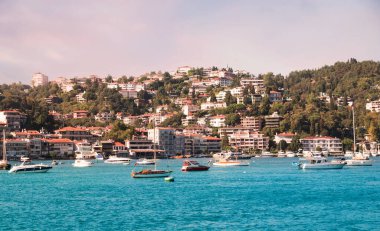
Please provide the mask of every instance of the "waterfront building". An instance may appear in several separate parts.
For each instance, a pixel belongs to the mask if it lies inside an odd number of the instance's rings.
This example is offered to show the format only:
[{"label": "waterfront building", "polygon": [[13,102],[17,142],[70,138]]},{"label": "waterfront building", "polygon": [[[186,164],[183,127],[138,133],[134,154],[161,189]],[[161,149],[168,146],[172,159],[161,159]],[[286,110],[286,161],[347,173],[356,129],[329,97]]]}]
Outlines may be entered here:
[{"label": "waterfront building", "polygon": [[78,140],[87,140],[90,142],[94,142],[94,136],[87,130],[83,128],[75,127],[65,127],[57,130],[55,130],[55,134],[59,135],[59,137],[63,139]]},{"label": "waterfront building", "polygon": [[258,130],[254,127],[248,127],[240,126],[237,126],[233,127],[226,127],[220,128],[219,127],[218,132],[221,138],[225,134],[229,136],[235,133],[244,133],[242,132],[253,133],[257,131]]},{"label": "waterfront building", "polygon": [[150,140],[157,145],[158,149],[165,150],[165,154],[168,155],[175,155],[177,150],[175,144],[176,146],[175,138],[176,140],[175,130],[174,128],[170,128],[156,127],[156,128],[148,130],[148,139]]},{"label": "waterfront building", "polygon": [[26,121],[26,119],[27,119],[25,114],[23,114],[16,110],[9,110],[5,111],[0,111],[0,123],[5,124],[8,128],[10,131],[20,130],[22,126]]},{"label": "waterfront building", "polygon": [[28,139],[41,138],[44,136],[41,133],[35,130],[23,130],[20,132],[12,132],[11,134],[14,138],[19,139]]},{"label": "waterfront building", "polygon": [[278,134],[276,133],[274,140],[278,145],[280,141],[283,140],[287,143],[289,144],[291,143],[293,138],[296,134],[288,132],[283,132],[285,133],[280,133]]},{"label": "waterfront building", "polygon": [[301,144],[304,151],[316,151],[318,147],[325,151],[327,151],[332,154],[338,154],[342,153],[343,149],[343,146],[341,141],[339,138],[335,138],[327,136],[309,136],[311,137],[306,137],[302,139],[300,139]]},{"label": "waterfront building", "polygon": [[262,123],[262,118],[260,117],[250,117],[248,116],[241,119],[241,126],[245,127],[249,127],[253,128],[257,131],[261,129]]},{"label": "waterfront building", "polygon": [[48,76],[45,75],[41,73],[35,73],[34,75],[33,73],[32,80],[32,87],[34,87],[43,86],[48,84]]},{"label": "waterfront building", "polygon": [[261,150],[265,150],[269,148],[269,137],[265,136],[263,134],[256,132],[249,132],[243,131],[245,132],[240,132],[234,133],[228,136],[229,140],[229,145],[238,149],[239,150],[246,151]]},{"label": "waterfront building", "polygon": [[43,142],[47,143],[48,147],[48,155],[53,158],[61,158],[74,157],[74,152],[75,150],[73,141],[69,139],[64,138],[62,139],[44,139]]},{"label": "waterfront building", "polygon": [[[15,159],[19,160],[21,156],[29,156],[28,143],[26,140],[18,139],[6,139],[6,152],[7,156],[11,158],[11,159]],[[3,147],[3,142],[1,142],[0,145],[0,151],[2,155],[3,153],[2,154]]]}]

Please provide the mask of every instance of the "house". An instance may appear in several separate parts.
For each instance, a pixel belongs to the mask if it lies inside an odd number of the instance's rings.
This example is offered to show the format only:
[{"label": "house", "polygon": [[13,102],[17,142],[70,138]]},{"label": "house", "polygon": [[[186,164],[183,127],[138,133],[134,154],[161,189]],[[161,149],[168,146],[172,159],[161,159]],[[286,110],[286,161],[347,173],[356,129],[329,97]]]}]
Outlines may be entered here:
[{"label": "house", "polygon": [[368,103],[366,103],[366,110],[368,110],[372,112],[380,112],[380,100],[375,100],[377,101],[372,101]]},{"label": "house", "polygon": [[219,127],[218,132],[221,138],[224,135],[231,135],[235,133],[245,133],[243,132],[249,133],[253,133],[257,131],[254,127],[234,126],[236,127],[226,127],[220,128]]},{"label": "house", "polygon": [[120,90],[119,93],[125,98],[137,98],[138,95],[136,90]]},{"label": "house", "polygon": [[212,127],[224,127],[225,125],[225,116],[223,115],[216,115],[218,116],[213,116],[209,118],[211,128]]},{"label": "house", "polygon": [[295,138],[296,134],[288,132],[283,132],[285,133],[280,133],[275,135],[274,140],[278,145],[282,139],[283,140],[287,143],[290,144],[292,141],[294,136]]},{"label": "house", "polygon": [[42,138],[42,134],[40,132],[33,130],[23,130],[20,132],[12,132],[11,134],[14,138],[19,139],[27,139]]},{"label": "house", "polygon": [[80,103],[85,103],[86,102],[86,98],[85,100],[84,96],[86,92],[85,91],[76,95],[76,101]]},{"label": "house", "polygon": [[54,158],[61,158],[74,157],[74,151],[75,151],[74,147],[74,143],[72,140],[65,138],[61,139],[43,139],[43,143],[44,142],[48,144],[48,155]]},{"label": "house", "polygon": [[197,122],[197,118],[193,116],[187,116],[180,121],[182,121],[182,125],[184,126],[188,126],[192,124],[196,124]]},{"label": "house", "polygon": [[14,110],[8,110],[4,111],[0,111],[0,123],[5,124],[8,128],[10,131],[20,130],[22,126],[26,121],[27,118],[25,114],[18,112],[20,111]]},{"label": "house", "polygon": [[226,108],[227,106],[225,102],[219,102],[221,103],[215,102],[206,102],[201,104],[201,110],[209,110],[217,108]]},{"label": "house", "polygon": [[282,93],[278,91],[270,91],[269,94],[269,100],[271,103],[276,102],[282,102]]},{"label": "house", "polygon": [[90,142],[94,140],[94,137],[90,132],[83,128],[75,127],[65,127],[57,130],[55,130],[55,134],[60,135],[58,136],[62,139],[79,140],[87,140]]},{"label": "house", "polygon": [[277,112],[275,112],[271,115],[267,116],[265,116],[265,127],[268,128],[279,128],[280,124],[280,122],[283,118],[284,117],[279,116]]},{"label": "house", "polygon": [[97,121],[104,122],[113,120],[115,118],[115,114],[112,112],[100,112],[96,115],[95,116],[95,120]]},{"label": "house", "polygon": [[200,110],[200,107],[197,105],[189,104],[185,104],[187,105],[182,106],[182,111],[184,114],[184,115],[188,116],[193,114],[194,113],[195,113]]},{"label": "house", "polygon": [[248,117],[241,118],[241,126],[246,127],[251,127],[255,129],[257,131],[261,129],[262,123],[262,118],[260,117],[252,117],[246,116]]},{"label": "house", "polygon": [[88,111],[84,110],[76,110],[78,111],[74,111],[72,114],[73,118],[76,119],[88,118],[87,113],[88,115]]}]

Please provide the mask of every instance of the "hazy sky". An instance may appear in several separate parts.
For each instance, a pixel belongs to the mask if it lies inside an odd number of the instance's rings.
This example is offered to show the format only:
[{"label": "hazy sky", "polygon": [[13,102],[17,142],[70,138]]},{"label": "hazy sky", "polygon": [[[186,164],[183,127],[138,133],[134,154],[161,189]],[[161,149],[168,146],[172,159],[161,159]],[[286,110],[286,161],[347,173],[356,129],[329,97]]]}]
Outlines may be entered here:
[{"label": "hazy sky", "polygon": [[256,74],[270,71],[285,74],[292,70],[308,68],[315,68],[354,57],[360,60],[380,60],[380,1],[360,0],[324,0],[303,1],[289,0],[266,1],[214,0],[138,0],[134,1],[74,0],[55,1],[51,0],[0,0],[0,83],[21,82],[30,83],[32,74],[39,71],[48,75],[50,80],[60,76],[80,76],[93,74],[118,76],[125,75],[138,75],[149,71],[166,70],[171,71],[182,65],[199,66],[229,66]]}]

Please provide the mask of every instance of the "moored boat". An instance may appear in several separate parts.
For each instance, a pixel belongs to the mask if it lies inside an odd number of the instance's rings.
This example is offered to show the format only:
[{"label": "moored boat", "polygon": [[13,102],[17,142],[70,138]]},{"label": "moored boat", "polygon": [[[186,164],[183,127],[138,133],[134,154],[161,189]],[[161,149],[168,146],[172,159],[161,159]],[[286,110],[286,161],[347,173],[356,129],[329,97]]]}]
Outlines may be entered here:
[{"label": "moored boat", "polygon": [[373,162],[369,157],[364,155],[360,153],[355,153],[355,155],[351,158],[353,159],[347,159],[346,161],[348,166],[372,166]]},{"label": "moored boat", "polygon": [[286,151],[286,153],[285,153],[288,158],[292,158],[296,156],[294,152],[290,151]]},{"label": "moored boat", "polygon": [[317,170],[336,169],[342,169],[345,164],[346,163],[340,162],[331,162],[327,161],[327,159],[323,157],[311,157],[313,158],[309,158],[302,160],[304,161],[298,164],[299,169],[312,169]]},{"label": "moored boat", "polygon": [[42,164],[33,164],[29,161],[30,162],[22,162],[22,164],[20,165],[13,166],[9,171],[9,173],[44,173],[51,169],[53,167],[48,165]]},{"label": "moored boat", "polygon": [[23,155],[23,156],[20,157],[20,161],[23,162],[31,162],[31,159],[28,157]]},{"label": "moored boat", "polygon": [[131,160],[130,158],[126,157],[121,157],[116,155],[112,155],[108,158],[110,159],[105,160],[104,163],[113,164],[130,164]]},{"label": "moored boat", "polygon": [[140,159],[136,161],[136,165],[154,165],[155,163],[155,161],[151,159],[142,158],[144,159]]},{"label": "moored boat", "polygon": [[72,164],[74,168],[75,167],[91,167],[93,164],[93,162],[89,160],[85,159],[76,159],[74,163]]},{"label": "moored boat", "polygon": [[282,158],[287,157],[287,156],[284,151],[279,151],[277,155],[277,157]]},{"label": "moored boat", "polygon": [[173,171],[161,170],[155,170],[145,169],[137,172],[133,171],[131,174],[132,177],[135,178],[153,178],[168,177],[171,173]]},{"label": "moored boat", "polygon": [[203,165],[202,165],[197,162],[198,161],[190,160],[185,160],[183,163],[181,170],[184,171],[206,171],[211,167]]},{"label": "moored boat", "polygon": [[267,158],[268,157],[276,157],[276,154],[274,153],[272,153],[268,151],[263,151],[261,155],[261,157]]}]

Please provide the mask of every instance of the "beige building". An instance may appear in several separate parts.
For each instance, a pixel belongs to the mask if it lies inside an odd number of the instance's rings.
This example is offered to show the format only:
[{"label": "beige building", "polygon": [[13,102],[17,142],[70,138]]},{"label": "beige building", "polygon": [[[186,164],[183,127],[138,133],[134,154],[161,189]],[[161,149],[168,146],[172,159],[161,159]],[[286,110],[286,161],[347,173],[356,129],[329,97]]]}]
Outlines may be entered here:
[{"label": "beige building", "polygon": [[33,73],[32,80],[32,87],[34,87],[43,86],[48,84],[48,76],[45,75],[41,73],[35,73],[34,75]]},{"label": "beige building", "polygon": [[277,114],[279,113],[275,112],[271,115],[267,116],[265,116],[265,127],[270,128],[279,128],[280,124],[280,122],[282,119],[282,117]]},{"label": "beige building", "polygon": [[258,131],[259,130],[261,129],[262,122],[262,118],[258,117],[246,117],[241,119],[241,126],[246,127],[251,127]]},{"label": "beige building", "polygon": [[229,143],[231,147],[235,147],[240,150],[244,151],[255,150],[264,150],[268,149],[269,145],[269,137],[263,135],[263,134],[255,132],[251,133],[252,132],[237,132],[239,133],[234,133],[230,135],[229,136]]},{"label": "beige building", "polygon": [[306,137],[302,139],[300,139],[300,141],[302,145],[303,151],[316,151],[318,147],[322,149],[323,151],[327,151],[332,154],[338,154],[342,153],[343,149],[343,146],[341,141],[339,138],[335,138],[327,136],[312,136],[310,137]]}]

